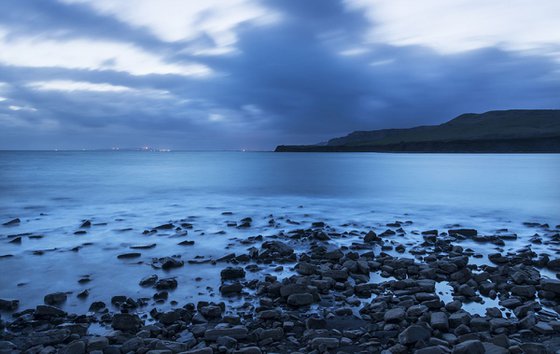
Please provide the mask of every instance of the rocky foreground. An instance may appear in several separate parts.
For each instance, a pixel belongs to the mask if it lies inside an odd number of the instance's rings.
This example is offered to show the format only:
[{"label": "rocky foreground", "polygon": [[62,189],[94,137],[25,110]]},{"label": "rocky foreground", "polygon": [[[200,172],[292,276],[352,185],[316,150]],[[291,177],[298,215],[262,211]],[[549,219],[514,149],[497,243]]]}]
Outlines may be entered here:
[{"label": "rocky foreground", "polygon": [[[419,243],[411,247],[398,241],[404,232],[399,222],[388,224],[391,228],[379,235],[372,231],[340,234],[319,221],[308,228],[268,237],[256,236],[242,241],[247,247],[247,253],[228,255],[213,262],[222,268],[220,293],[223,299],[238,298],[238,304],[227,307],[224,302],[188,304],[171,303],[171,310],[163,311],[148,302],[165,303],[169,292],[181,285],[173,278],[160,278],[155,274],[139,280],[139,286],[154,288],[154,299],[134,299],[116,295],[109,304],[93,301],[87,314],[70,314],[57,307],[66,301],[67,293],[46,294],[43,305],[19,312],[17,300],[0,299],[0,309],[11,314],[0,319],[0,353],[93,353],[97,354],[142,353],[156,354],[177,353],[203,354],[222,353],[469,353],[557,353],[560,349],[560,280],[551,278],[560,271],[558,252],[560,226],[531,225],[540,233],[514,253],[495,253],[484,256],[461,244],[467,241],[494,247],[504,245],[518,236],[507,232],[481,236],[475,229],[431,230],[418,233]],[[293,270],[293,275],[282,279],[263,271],[264,265]],[[181,268],[185,262],[177,257],[167,257],[157,261],[161,267]],[[453,299],[445,302],[436,287],[443,283],[451,286]],[[485,309],[485,316],[467,312],[462,305],[475,302]],[[534,253],[531,243],[547,244],[554,255]],[[355,239],[349,246],[337,246],[339,238]],[[499,307],[488,307],[484,303],[493,299],[499,300]]]}]

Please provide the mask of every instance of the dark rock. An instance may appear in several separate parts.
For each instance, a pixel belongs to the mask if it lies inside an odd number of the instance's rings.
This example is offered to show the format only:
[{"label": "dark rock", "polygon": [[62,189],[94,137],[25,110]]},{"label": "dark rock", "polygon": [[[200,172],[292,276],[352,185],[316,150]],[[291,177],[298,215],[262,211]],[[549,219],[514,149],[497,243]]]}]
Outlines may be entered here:
[{"label": "dark rock", "polygon": [[140,280],[139,285],[143,287],[146,287],[154,285],[157,281],[158,280],[158,276],[155,274],[144,277]]},{"label": "dark rock", "polygon": [[19,305],[19,300],[13,300],[15,299],[8,300],[4,299],[0,299],[0,310],[7,311],[13,311],[17,309]]},{"label": "dark rock", "polygon": [[314,301],[313,295],[308,293],[295,293],[297,294],[292,294],[288,296],[287,302],[289,305],[297,307],[302,306],[306,306],[312,304]]},{"label": "dark rock", "polygon": [[242,292],[243,288],[243,286],[238,282],[233,282],[235,283],[221,285],[219,289],[222,294],[225,295],[238,294]]},{"label": "dark rock", "polygon": [[3,223],[2,225],[5,226],[12,226],[17,225],[22,221],[18,218],[14,218],[16,219],[13,219]]},{"label": "dark rock", "polygon": [[66,316],[66,312],[56,307],[47,305],[38,305],[35,310],[34,315],[36,317],[42,318],[45,317],[47,318],[52,317],[62,317]]},{"label": "dark rock", "polygon": [[127,253],[121,254],[116,257],[119,259],[130,259],[137,258],[141,256],[141,253],[135,252],[130,252],[132,253]]},{"label": "dark rock", "polygon": [[453,350],[453,354],[484,354],[485,350],[484,346],[480,340],[468,340],[463,342],[456,345]]},{"label": "dark rock", "polygon": [[141,319],[136,315],[131,314],[127,313],[118,313],[113,316],[112,325],[113,329],[120,330],[127,332],[135,331],[139,329],[143,324]]},{"label": "dark rock", "polygon": [[431,314],[430,323],[431,327],[445,332],[449,330],[449,321],[447,315],[443,312],[434,312]]},{"label": "dark rock", "polygon": [[368,243],[380,241],[381,240],[374,231],[369,231],[364,237],[364,242]]},{"label": "dark rock", "polygon": [[267,241],[262,244],[262,248],[270,251],[274,253],[277,253],[282,256],[289,256],[294,253],[294,249],[282,242],[278,241]]},{"label": "dark rock", "polygon": [[85,222],[84,220],[80,226],[80,228],[88,228],[92,226],[90,225],[92,225],[90,220],[85,220]]},{"label": "dark rock", "polygon": [[452,236],[458,236],[458,235],[466,237],[470,237],[477,236],[477,234],[478,234],[476,229],[450,229],[449,231],[448,229],[448,234]]},{"label": "dark rock", "polygon": [[175,226],[173,224],[169,223],[165,224],[163,224],[156,227],[154,228],[157,230],[169,230],[174,228]]},{"label": "dark rock", "polygon": [[224,269],[220,273],[222,280],[230,280],[235,279],[244,278],[246,274],[244,269],[240,267],[228,267]]},{"label": "dark rock", "polygon": [[67,296],[66,293],[61,292],[57,292],[55,293],[47,294],[44,298],[44,303],[48,305],[57,305],[63,303],[67,300]]},{"label": "dark rock", "polygon": [[431,334],[430,330],[425,327],[418,325],[412,325],[408,327],[398,335],[399,342],[404,345],[410,345],[414,344],[419,341],[426,341],[430,338]]},{"label": "dark rock", "polygon": [[388,323],[397,323],[401,321],[405,318],[405,310],[402,308],[394,308],[385,312],[384,317],[384,321]]},{"label": "dark rock", "polygon": [[182,267],[184,265],[184,261],[171,257],[164,257],[159,259],[159,263],[161,264],[161,268],[165,270]]},{"label": "dark rock", "polygon": [[220,337],[227,336],[238,340],[247,338],[248,334],[247,328],[243,326],[236,326],[238,327],[226,328],[217,328],[206,330],[204,333],[204,340],[215,341]]},{"label": "dark rock", "polygon": [[159,280],[158,280],[155,285],[156,289],[161,290],[168,290],[177,288],[178,284],[176,279],[172,278],[163,278]]}]

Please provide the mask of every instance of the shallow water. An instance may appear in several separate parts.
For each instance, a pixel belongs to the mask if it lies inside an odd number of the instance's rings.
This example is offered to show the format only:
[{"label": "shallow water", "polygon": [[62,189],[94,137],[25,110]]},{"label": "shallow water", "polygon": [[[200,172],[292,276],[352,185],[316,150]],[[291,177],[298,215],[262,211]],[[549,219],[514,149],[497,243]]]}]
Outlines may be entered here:
[{"label": "shallow water", "polygon": [[[520,248],[538,230],[522,225],[525,220],[560,225],[560,154],[387,154],[365,153],[327,154],[304,153],[175,152],[0,152],[0,222],[18,217],[22,220],[20,226],[0,227],[0,255],[13,255],[0,260],[0,298],[19,298],[23,309],[39,304],[46,293],[57,291],[73,292],[64,306],[71,311],[84,311],[94,299],[106,301],[113,295],[122,294],[134,297],[152,297],[154,290],[138,287],[138,280],[149,274],[178,277],[179,285],[169,298],[180,302],[217,298],[220,266],[187,264],[182,268],[166,271],[151,269],[151,257],[179,255],[186,260],[198,255],[215,259],[231,252],[243,253],[250,245],[241,245],[233,240],[261,234],[266,236],[297,228],[309,227],[313,221],[324,221],[338,231],[369,230],[384,231],[386,222],[413,220],[400,243],[413,243],[420,238],[411,231],[430,229],[446,230],[448,225],[455,224],[476,228],[484,235],[505,227],[519,235],[519,240],[506,244],[505,251]],[[185,236],[170,230],[143,236],[142,231],[170,221],[183,219],[195,225]],[[143,250],[139,259],[118,260],[116,255],[132,251],[129,246],[157,243],[155,248]],[[245,230],[227,227],[227,221],[238,221],[247,215],[254,219],[253,227]],[[22,244],[11,244],[9,236],[28,232],[45,237],[38,239],[23,237]],[[465,242],[464,247],[470,247],[483,254],[495,252],[496,247]],[[83,236],[74,234],[85,218],[95,224]],[[74,296],[83,289],[90,289],[90,297],[83,302]],[[533,249],[555,254],[558,250],[536,245]],[[195,246],[176,246],[183,239],[195,240]],[[272,271],[273,265],[267,271],[281,276],[290,274],[289,266],[279,273]],[[87,274],[93,281],[79,285],[78,279]],[[271,213],[278,223],[274,228],[267,225]],[[353,238],[336,240],[339,244],[350,244]],[[301,225],[288,224],[287,219],[298,221]],[[38,250],[45,250],[43,255],[32,254]],[[234,215],[221,215],[225,211],[231,211]]]}]

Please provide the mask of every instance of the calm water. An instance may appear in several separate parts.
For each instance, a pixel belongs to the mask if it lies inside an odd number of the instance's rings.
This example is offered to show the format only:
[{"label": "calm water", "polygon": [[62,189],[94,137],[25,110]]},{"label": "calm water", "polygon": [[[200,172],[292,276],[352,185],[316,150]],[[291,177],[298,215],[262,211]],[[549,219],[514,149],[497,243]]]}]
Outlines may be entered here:
[{"label": "calm water", "polygon": [[[93,300],[106,300],[116,294],[151,297],[153,290],[138,287],[138,280],[149,273],[177,277],[181,285],[170,297],[184,303],[186,300],[213,296],[202,290],[209,286],[217,290],[217,267],[191,265],[163,274],[151,268],[148,261],[152,258],[178,254],[188,259],[196,255],[215,258],[234,251],[242,252],[244,248],[235,244],[234,239],[260,234],[269,235],[296,227],[308,227],[312,221],[324,220],[340,231],[371,228],[383,232],[386,223],[396,220],[413,220],[413,229],[440,228],[456,223],[478,229],[484,234],[506,227],[526,239],[536,232],[521,225],[525,221],[536,221],[553,225],[560,224],[560,154],[497,155],[489,154],[386,154],[364,153],[330,154],[295,153],[187,152],[154,153],[148,152],[0,152],[0,222],[19,217],[23,223],[14,227],[0,227],[0,254],[13,256],[0,258],[0,298],[19,298],[24,308],[40,303],[45,293],[55,291],[78,292],[87,288],[92,293],[85,302],[71,295],[65,307],[78,310],[86,309]],[[186,236],[197,243],[189,248],[176,246],[179,236],[169,232],[150,236],[142,235],[143,230],[169,221],[187,219],[196,226]],[[116,255],[130,251],[129,245],[156,243],[157,247],[143,251],[141,260],[117,261]],[[255,220],[253,229],[245,230],[228,228],[225,223],[238,220],[249,215]],[[8,243],[10,235],[27,232],[45,237],[38,239],[24,237],[21,245]],[[98,224],[85,235],[73,235],[84,218]],[[267,218],[271,213],[280,225],[270,228]],[[88,274],[93,281],[79,285],[78,278]],[[287,218],[301,222],[303,226],[296,226],[283,222]],[[36,250],[45,250],[43,255],[33,255]],[[202,276],[203,282],[194,282],[196,276]],[[234,215],[221,215],[225,211],[232,211]],[[79,252],[70,250],[79,245]]]}]

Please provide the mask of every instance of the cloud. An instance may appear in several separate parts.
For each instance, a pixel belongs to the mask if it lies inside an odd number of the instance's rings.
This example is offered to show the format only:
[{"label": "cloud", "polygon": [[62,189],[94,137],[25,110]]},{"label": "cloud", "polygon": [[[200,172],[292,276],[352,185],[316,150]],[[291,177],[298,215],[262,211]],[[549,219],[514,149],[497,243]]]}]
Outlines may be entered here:
[{"label": "cloud", "polygon": [[[394,2],[326,0],[248,0],[195,2],[180,1],[150,2],[65,0],[60,2],[38,2],[21,0],[0,5],[0,63],[0,106],[0,148],[81,148],[152,145],[169,148],[214,149],[270,149],[281,143],[312,143],[357,130],[437,124],[462,113],[511,108],[560,108],[560,69],[554,53],[557,33],[544,33],[541,24],[551,24],[553,10],[528,9],[515,0],[507,11],[500,8],[506,1],[473,2],[469,7],[460,1]],[[539,16],[540,21],[523,33],[516,21],[532,21]],[[476,15],[499,18],[473,27]]]},{"label": "cloud", "polygon": [[501,0],[427,0],[419,1],[397,0],[388,1],[378,0],[346,0],[349,7],[363,10],[372,23],[367,36],[373,42],[380,42],[399,46],[418,45],[429,47],[443,53],[454,53],[490,47],[497,47],[509,50],[540,50],[549,51],[551,46],[557,48],[560,41],[560,23],[554,15],[560,13],[560,2],[553,0],[542,0],[537,3],[520,0],[505,1]]},{"label": "cloud", "polygon": [[76,69],[103,70],[110,70],[127,72],[134,75],[167,74],[202,76],[209,74],[211,70],[204,65],[193,63],[170,63],[154,53],[148,53],[133,45],[127,43],[87,40],[83,39],[61,40],[45,39],[38,37],[18,37],[10,40],[8,30],[0,28],[0,64],[28,67],[54,67]]}]

